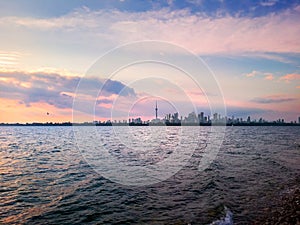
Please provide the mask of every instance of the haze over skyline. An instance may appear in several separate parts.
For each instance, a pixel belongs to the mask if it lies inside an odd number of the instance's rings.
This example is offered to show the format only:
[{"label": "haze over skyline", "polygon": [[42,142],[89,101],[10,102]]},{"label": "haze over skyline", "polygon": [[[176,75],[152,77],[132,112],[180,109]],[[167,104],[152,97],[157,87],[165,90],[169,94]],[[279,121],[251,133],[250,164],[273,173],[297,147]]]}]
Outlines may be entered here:
[{"label": "haze over skyline", "polygon": [[[59,122],[72,120],[72,110],[74,93],[81,78],[99,57],[115,47],[133,42],[155,40],[181,46],[202,59],[213,72],[222,91],[228,116],[259,118],[274,120],[282,117],[286,121],[296,120],[300,115],[300,5],[299,1],[242,1],[244,2],[191,0],[183,1],[133,1],[127,0],[81,1],[77,0],[69,2],[55,1],[38,1],[34,0],[18,1],[13,0],[0,2],[0,28],[1,32],[0,43],[0,122]],[[136,64],[123,69],[111,79],[97,98],[95,111],[97,120],[108,119],[111,114],[111,108],[117,101],[120,118],[128,115],[128,105],[134,115],[142,114],[147,118],[154,118],[153,101],[161,97],[160,109],[172,113],[176,112],[175,104],[187,109],[182,114],[190,112],[190,107],[186,105],[183,91],[199,111],[209,111],[206,95],[214,96],[214,92],[205,92],[198,89],[189,80],[183,79],[180,71],[161,65],[140,65]],[[89,90],[97,90],[99,84],[105,83],[105,67],[102,72],[98,70],[99,75],[84,77]],[[169,54],[174,60],[183,61],[185,56],[175,51],[167,50],[161,54]],[[147,80],[145,74],[152,75],[163,74],[171,79],[167,80],[159,78]],[[183,84],[183,90],[177,89],[172,81]],[[131,80],[145,79],[137,83],[131,84]],[[157,96],[149,94],[152,90]],[[81,120],[85,120],[84,111]],[[154,52],[162,49],[153,49]]]}]

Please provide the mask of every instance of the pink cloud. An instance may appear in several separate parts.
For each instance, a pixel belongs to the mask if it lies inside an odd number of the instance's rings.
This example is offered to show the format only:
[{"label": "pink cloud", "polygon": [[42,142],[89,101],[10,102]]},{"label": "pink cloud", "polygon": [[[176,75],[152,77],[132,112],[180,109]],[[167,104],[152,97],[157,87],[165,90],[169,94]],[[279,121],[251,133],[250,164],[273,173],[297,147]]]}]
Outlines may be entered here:
[{"label": "pink cloud", "polygon": [[253,71],[247,74],[246,73],[246,77],[254,77],[260,73],[261,72],[257,71],[253,70]]},{"label": "pink cloud", "polygon": [[98,106],[106,109],[111,109],[113,105],[109,103],[99,103]]},{"label": "pink cloud", "polygon": [[295,23],[295,17],[299,17],[299,13],[295,11],[291,10],[280,14],[270,15],[253,19],[242,17],[235,17],[227,16],[220,18],[211,18],[201,15],[193,15],[187,11],[176,11],[172,14],[160,11],[156,13],[149,18],[151,12],[145,13],[142,17],[142,19],[136,18],[136,21],[131,23],[117,22],[113,24],[112,29],[122,35],[124,39],[130,41],[136,38],[136,33],[138,33],[140,39],[156,39],[156,34],[159,33],[162,40],[169,41],[173,43],[178,44],[192,50],[197,53],[244,52],[242,51],[253,52],[259,51],[264,52],[300,52],[300,42],[298,38],[300,35],[299,23]]},{"label": "pink cloud", "polygon": [[278,79],[284,81],[286,82],[289,82],[295,80],[300,80],[300,74],[287,74],[283,76]]},{"label": "pink cloud", "polygon": [[270,80],[268,81],[274,80],[274,75],[272,73],[268,73],[254,70],[253,71],[245,75],[247,77],[260,77],[264,76],[265,81],[266,80]]},{"label": "pink cloud", "polygon": [[267,80],[274,80],[274,76],[271,74],[267,74],[264,79]]}]

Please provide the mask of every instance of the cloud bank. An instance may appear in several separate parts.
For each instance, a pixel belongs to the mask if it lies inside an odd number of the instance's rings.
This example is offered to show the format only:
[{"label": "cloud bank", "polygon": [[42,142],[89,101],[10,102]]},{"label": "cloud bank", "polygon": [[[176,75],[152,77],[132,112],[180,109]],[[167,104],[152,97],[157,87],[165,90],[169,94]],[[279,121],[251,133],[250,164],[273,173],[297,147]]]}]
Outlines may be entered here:
[{"label": "cloud bank", "polygon": [[[66,35],[73,35],[79,37],[95,37],[112,44],[112,46],[132,41],[149,40],[162,40],[183,46],[198,54],[224,53],[247,52],[283,52],[300,53],[300,14],[300,5],[295,7],[278,13],[272,13],[265,16],[251,18],[228,15],[216,16],[212,17],[202,13],[193,13],[187,9],[170,10],[169,8],[142,12],[130,12],[114,10],[103,10],[93,11],[85,7],[63,16],[55,18],[40,19],[36,18],[4,17],[0,19],[0,27],[16,27],[19,29],[30,29],[42,32],[49,31],[54,31]],[[273,4],[272,0],[269,4]]]}]

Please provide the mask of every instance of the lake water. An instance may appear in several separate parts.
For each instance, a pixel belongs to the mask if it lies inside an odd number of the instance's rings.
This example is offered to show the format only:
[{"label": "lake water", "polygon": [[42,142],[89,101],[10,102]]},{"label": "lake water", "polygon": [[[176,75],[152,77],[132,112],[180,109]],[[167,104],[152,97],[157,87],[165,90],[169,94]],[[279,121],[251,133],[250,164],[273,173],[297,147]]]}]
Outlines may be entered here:
[{"label": "lake water", "polygon": [[[222,144],[215,154],[209,167],[200,170],[199,163],[203,158],[210,141],[206,139],[212,134],[211,127],[190,127],[186,128],[174,127],[78,127],[74,135],[73,127],[0,127],[0,224],[205,224],[250,224],[257,218],[264,214],[264,209],[272,204],[280,194],[298,185],[300,174],[300,127],[226,127]],[[152,174],[137,168],[147,168],[157,172]],[[146,176],[141,176],[141,170]],[[156,169],[161,165],[161,170]]]}]

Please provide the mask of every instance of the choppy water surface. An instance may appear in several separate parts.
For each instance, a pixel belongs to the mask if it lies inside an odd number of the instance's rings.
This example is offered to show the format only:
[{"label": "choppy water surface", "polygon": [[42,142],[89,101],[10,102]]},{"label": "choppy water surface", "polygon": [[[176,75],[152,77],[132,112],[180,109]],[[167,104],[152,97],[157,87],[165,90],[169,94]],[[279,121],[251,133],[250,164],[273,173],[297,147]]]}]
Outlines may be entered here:
[{"label": "choppy water surface", "polygon": [[[137,138],[128,137],[118,141],[111,135],[112,127],[81,127],[87,134],[91,134],[97,129],[98,136],[85,135],[92,142],[99,141],[111,156],[128,165],[152,165],[169,157],[178,146],[189,152],[189,144],[193,149],[191,156],[185,161],[186,165],[178,172],[166,180],[152,185],[136,187],[115,183],[97,173],[86,161],[81,152],[91,151],[87,140],[86,149],[79,149],[75,142],[72,127],[0,127],[0,224],[165,224],[204,224],[217,223],[227,212],[226,222],[237,224],[249,224],[264,213],[264,208],[272,203],[274,198],[291,187],[295,186],[300,174],[300,127],[228,127],[220,151],[210,167],[201,172],[197,169],[206,145],[205,139],[210,132],[210,127],[189,127],[189,132],[183,133],[178,132],[179,127],[131,127],[129,132]],[[115,133],[119,132],[125,134],[124,127],[115,127]],[[140,148],[127,149],[127,145],[136,145]],[[177,145],[179,139],[184,145]]]}]

